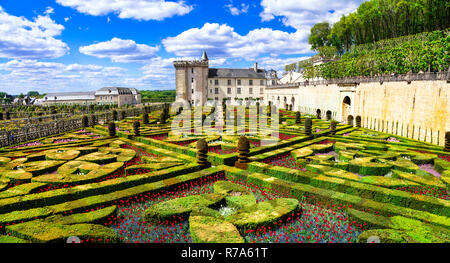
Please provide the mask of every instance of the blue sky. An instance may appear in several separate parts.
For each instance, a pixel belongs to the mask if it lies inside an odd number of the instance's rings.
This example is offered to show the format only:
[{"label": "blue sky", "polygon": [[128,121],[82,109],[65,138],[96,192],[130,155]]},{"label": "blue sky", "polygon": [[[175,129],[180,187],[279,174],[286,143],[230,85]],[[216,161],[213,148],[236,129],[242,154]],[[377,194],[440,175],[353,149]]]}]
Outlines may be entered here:
[{"label": "blue sky", "polygon": [[354,11],[363,0],[257,0],[253,1],[219,0],[181,1],[154,0],[0,0],[0,90],[12,94],[36,90],[40,92],[95,90],[104,86],[120,86],[133,87],[144,90],[175,89],[173,60],[197,58],[206,50],[210,59],[210,67],[250,68],[257,61],[262,68],[278,70],[280,76],[285,65],[313,55],[307,42],[310,29],[315,23],[324,21],[335,22],[343,15]]}]

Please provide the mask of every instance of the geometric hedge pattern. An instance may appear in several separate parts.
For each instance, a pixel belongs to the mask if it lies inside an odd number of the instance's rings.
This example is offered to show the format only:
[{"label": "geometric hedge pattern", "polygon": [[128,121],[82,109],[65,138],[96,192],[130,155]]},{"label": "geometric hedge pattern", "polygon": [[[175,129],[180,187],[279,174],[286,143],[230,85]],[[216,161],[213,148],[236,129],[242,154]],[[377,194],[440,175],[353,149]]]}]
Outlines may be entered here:
[{"label": "geometric hedge pattern", "polygon": [[[109,136],[108,125],[98,125],[7,147],[0,149],[0,243],[65,242],[71,236],[78,236],[82,242],[169,243],[258,243],[365,242],[373,236],[379,237],[381,242],[450,242],[450,154],[436,145],[339,123],[332,131],[330,121],[303,114],[298,120],[295,112],[280,110],[279,132],[268,127],[252,130],[248,122],[238,123],[236,127],[225,127],[226,134],[220,135],[214,125],[199,131],[197,123],[191,122],[192,134],[179,134],[184,128],[171,129],[171,121],[177,116],[171,115],[162,125],[159,111],[150,113],[147,124],[143,124],[143,116],[131,117],[115,122],[115,136]],[[239,155],[238,142],[241,135],[249,139],[248,161],[246,169],[234,167]],[[207,160],[211,166],[197,165],[197,142],[203,138],[208,144]],[[133,127],[136,121],[141,122],[138,135]],[[270,135],[278,136],[279,140],[269,141]],[[312,126],[305,129],[305,123],[310,121]],[[212,108],[204,108],[208,112],[213,112]]]}]

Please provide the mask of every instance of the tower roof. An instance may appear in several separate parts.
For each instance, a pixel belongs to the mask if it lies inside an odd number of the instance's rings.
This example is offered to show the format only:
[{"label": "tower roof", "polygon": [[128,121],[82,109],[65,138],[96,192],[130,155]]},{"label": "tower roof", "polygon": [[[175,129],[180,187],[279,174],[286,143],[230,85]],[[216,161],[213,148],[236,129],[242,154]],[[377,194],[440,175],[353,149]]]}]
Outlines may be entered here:
[{"label": "tower roof", "polygon": [[204,61],[208,61],[208,57],[205,50],[203,51],[202,60]]}]

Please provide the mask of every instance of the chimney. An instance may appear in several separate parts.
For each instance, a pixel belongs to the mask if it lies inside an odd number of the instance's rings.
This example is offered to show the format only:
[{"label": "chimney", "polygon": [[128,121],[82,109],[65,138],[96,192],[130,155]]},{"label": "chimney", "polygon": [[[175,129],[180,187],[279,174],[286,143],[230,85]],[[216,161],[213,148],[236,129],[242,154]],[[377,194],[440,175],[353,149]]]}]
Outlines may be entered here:
[{"label": "chimney", "polygon": [[255,62],[254,67],[254,71],[257,72],[258,72],[258,64],[259,63]]}]

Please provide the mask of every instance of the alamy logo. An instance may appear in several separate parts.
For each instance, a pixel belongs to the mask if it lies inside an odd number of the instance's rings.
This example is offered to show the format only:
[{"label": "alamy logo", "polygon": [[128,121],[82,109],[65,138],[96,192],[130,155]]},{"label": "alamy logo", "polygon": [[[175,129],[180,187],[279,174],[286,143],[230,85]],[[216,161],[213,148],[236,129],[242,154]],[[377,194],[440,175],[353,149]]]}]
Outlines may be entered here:
[{"label": "alamy logo", "polygon": [[81,243],[81,241],[79,237],[75,236],[72,236],[67,239],[67,243]]},{"label": "alamy logo", "polygon": [[380,243],[380,238],[377,236],[371,236],[367,238],[367,243]]}]

